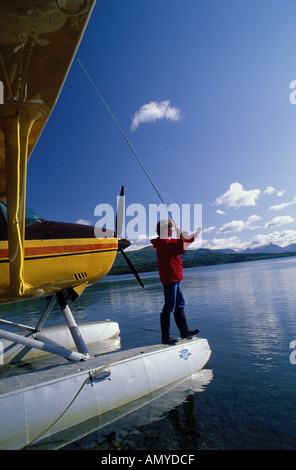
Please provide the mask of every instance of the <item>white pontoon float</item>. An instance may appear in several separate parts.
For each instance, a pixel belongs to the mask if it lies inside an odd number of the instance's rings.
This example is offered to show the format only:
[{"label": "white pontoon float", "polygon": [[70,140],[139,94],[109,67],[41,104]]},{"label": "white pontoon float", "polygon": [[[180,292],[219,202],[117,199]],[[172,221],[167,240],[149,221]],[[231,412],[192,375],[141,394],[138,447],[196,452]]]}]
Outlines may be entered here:
[{"label": "white pontoon float", "polygon": [[[1,336],[6,335],[3,354],[9,360],[9,351],[12,351],[12,363],[0,365],[0,412],[1,416],[0,449],[24,449],[43,440],[95,417],[102,416],[111,411],[117,410],[126,405],[164,388],[201,370],[209,359],[211,352],[207,339],[195,337],[180,341],[174,345],[158,345],[126,350],[117,350],[121,343],[117,336],[119,329],[117,322],[102,322],[89,324],[82,326],[71,323],[72,313],[68,310],[68,325],[63,328],[44,330],[41,338],[41,333],[30,332],[29,336],[0,331]],[[26,358],[26,354],[32,355],[32,347],[36,348],[37,342],[43,346],[35,351],[41,354],[39,359],[30,358],[30,371],[18,372],[18,368],[12,364],[22,356],[22,363]],[[52,342],[50,335],[52,330],[58,333],[61,343]],[[100,332],[105,331],[111,326],[109,338],[100,339]],[[78,352],[71,349],[75,341]],[[69,331],[73,341],[69,343]],[[81,344],[76,340],[78,336],[81,340]],[[58,336],[54,334],[55,341]]]},{"label": "white pontoon float", "polygon": [[[189,398],[194,394],[203,392],[213,379],[213,373],[211,369],[205,368],[187,377],[132,402],[103,414],[96,416],[77,425],[55,434],[40,440],[29,447],[33,450],[56,450],[70,445],[70,449],[91,449],[99,443],[101,439],[105,440],[107,436],[115,437],[113,431],[116,430],[116,442],[123,436],[129,435],[132,439],[132,433],[138,434],[143,426],[146,426],[156,422],[163,418],[164,414],[169,412],[178,407],[187,404],[187,411],[189,406],[192,414],[192,418],[198,420],[199,412],[198,403]],[[80,440],[87,436],[87,441],[82,442]],[[181,427],[180,432],[184,432]]]}]

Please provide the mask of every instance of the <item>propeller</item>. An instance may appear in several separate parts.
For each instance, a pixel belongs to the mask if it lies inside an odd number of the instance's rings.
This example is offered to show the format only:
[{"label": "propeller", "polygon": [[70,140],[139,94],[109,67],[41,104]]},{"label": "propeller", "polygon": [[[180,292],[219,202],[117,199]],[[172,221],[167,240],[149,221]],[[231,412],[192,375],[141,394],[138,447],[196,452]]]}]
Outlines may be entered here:
[{"label": "propeller", "polygon": [[144,288],[144,285],[141,279],[138,274],[133,265],[121,247],[119,247],[119,251],[121,252],[125,259],[132,272],[136,278],[139,284]]},{"label": "propeller", "polygon": [[122,233],[123,222],[124,214],[124,186],[121,186],[121,189],[118,203],[117,208],[116,218],[115,223],[115,230],[118,238],[120,238]]},{"label": "propeller", "polygon": [[124,251],[130,244],[128,240],[121,238],[123,224],[124,216],[124,186],[121,187],[121,189],[117,209],[115,224],[115,228],[118,239],[118,251],[122,254],[126,261],[131,271],[134,275],[140,285],[144,288],[144,285],[137,272],[135,268],[128,257]]}]

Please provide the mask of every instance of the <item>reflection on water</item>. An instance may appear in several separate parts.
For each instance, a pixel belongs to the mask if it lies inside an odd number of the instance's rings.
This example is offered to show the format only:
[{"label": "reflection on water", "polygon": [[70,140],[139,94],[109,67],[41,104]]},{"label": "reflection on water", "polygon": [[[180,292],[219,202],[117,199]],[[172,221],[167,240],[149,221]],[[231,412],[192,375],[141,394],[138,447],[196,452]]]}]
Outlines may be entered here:
[{"label": "reflection on water", "polygon": [[199,449],[199,440],[200,434],[198,421],[196,417],[196,413],[194,400],[194,396],[190,394],[186,399],[182,406],[182,408],[180,411],[180,407],[176,407],[169,411],[169,421],[173,427],[176,438],[178,442],[178,448],[184,450]]},{"label": "reflection on water", "polygon": [[[192,390],[180,398],[176,388],[149,403],[145,403],[116,420],[107,421],[104,427],[97,430],[97,421],[92,428],[80,429],[69,448],[108,449],[118,448],[125,449],[183,450],[210,449],[296,449],[296,366],[290,363],[290,342],[296,339],[296,258],[288,258],[197,268],[184,269],[183,288],[186,301],[186,314],[189,326],[200,330],[200,336],[208,339],[212,352],[206,371],[213,372],[213,377],[200,394]],[[120,324],[122,349],[158,343],[160,339],[159,315],[163,304],[163,295],[158,274],[143,274],[145,289],[140,288],[132,276],[109,277],[86,290],[78,301],[71,305],[77,322],[110,319]],[[44,300],[34,302],[21,303],[14,309],[9,306],[0,306],[1,316],[10,320],[25,322],[36,325],[37,315],[44,306]],[[48,320],[46,326],[64,323],[57,307]],[[172,335],[179,334],[172,320]]]},{"label": "reflection on water", "polygon": [[[291,259],[245,263],[240,263],[235,266],[229,265],[209,271],[206,276],[200,271],[198,277],[198,289],[193,288],[197,278],[193,276],[188,277],[186,294],[195,291],[194,299],[189,308],[193,316],[193,304],[197,306],[197,316],[202,315],[202,321],[206,321],[202,311],[208,312],[208,323],[216,329],[219,325],[221,333],[232,337],[241,354],[251,355],[260,359],[263,366],[265,367],[264,361],[272,361],[280,355],[286,360],[287,350],[287,333],[296,335],[295,326],[295,318],[296,293],[295,289],[296,273],[296,265],[295,258]],[[215,322],[213,326],[211,320]]]},{"label": "reflection on water", "polygon": [[[199,434],[198,411],[195,401],[195,394],[204,391],[206,387],[213,379],[213,372],[208,369],[204,369],[189,377],[161,390],[112,412],[106,414],[104,418],[104,424],[97,419],[84,423],[84,434],[88,434],[86,438],[81,438],[74,443],[64,447],[64,449],[81,449],[90,448],[98,450],[115,449],[166,449],[170,448],[181,449],[199,449]],[[61,436],[65,440],[70,437],[69,430]],[[162,421],[166,422],[168,419],[169,426],[162,427]],[[108,421],[114,422],[108,426]]]}]

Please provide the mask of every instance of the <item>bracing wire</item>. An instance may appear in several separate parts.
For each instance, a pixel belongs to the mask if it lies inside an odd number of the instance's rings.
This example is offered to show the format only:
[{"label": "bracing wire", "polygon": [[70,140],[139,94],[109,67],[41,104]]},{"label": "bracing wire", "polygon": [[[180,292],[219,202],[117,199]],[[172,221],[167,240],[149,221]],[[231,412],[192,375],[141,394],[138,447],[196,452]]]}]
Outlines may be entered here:
[{"label": "bracing wire", "polygon": [[77,59],[79,64],[84,72],[86,76],[92,85],[94,89],[106,108],[110,115],[113,120],[117,126],[123,137],[133,153],[148,179],[158,196],[160,200],[167,210],[170,217],[172,216],[168,210],[167,206],[164,202],[162,196],[161,196],[159,191],[141,160],[134,148],[121,127],[107,104],[88,73],[83,65],[80,60],[81,59]]}]

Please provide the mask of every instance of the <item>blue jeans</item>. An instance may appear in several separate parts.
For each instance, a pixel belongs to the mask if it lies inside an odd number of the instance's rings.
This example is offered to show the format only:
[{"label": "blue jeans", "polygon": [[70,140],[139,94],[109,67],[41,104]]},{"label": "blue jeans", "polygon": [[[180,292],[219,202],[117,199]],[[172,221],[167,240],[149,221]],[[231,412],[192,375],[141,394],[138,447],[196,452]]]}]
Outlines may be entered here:
[{"label": "blue jeans", "polygon": [[164,290],[164,297],[165,303],[163,307],[163,313],[179,312],[185,308],[185,300],[183,295],[182,286],[182,282],[176,282],[168,284],[163,286]]}]

